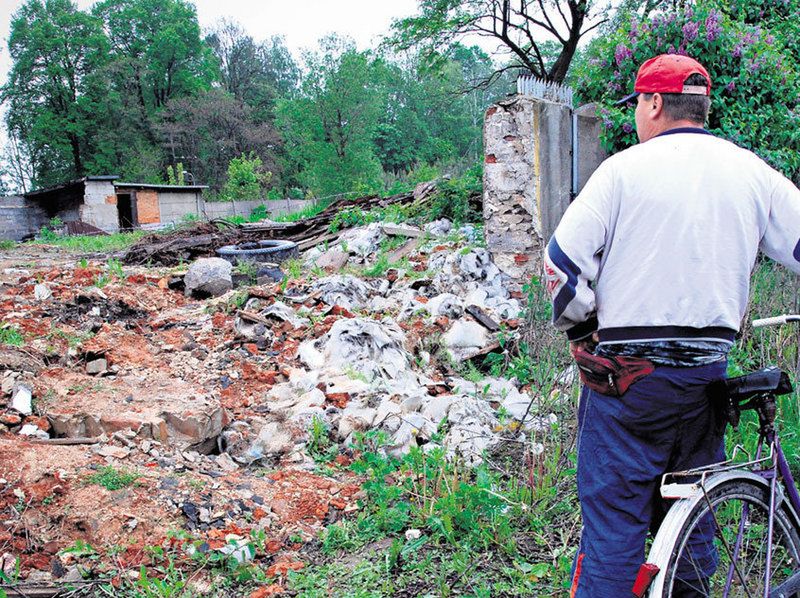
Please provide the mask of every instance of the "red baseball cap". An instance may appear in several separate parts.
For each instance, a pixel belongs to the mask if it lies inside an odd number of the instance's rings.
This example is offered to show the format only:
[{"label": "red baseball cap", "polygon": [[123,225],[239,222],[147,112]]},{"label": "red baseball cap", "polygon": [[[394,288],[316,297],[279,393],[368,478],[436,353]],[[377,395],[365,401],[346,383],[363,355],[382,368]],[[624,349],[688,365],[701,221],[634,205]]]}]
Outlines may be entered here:
[{"label": "red baseball cap", "polygon": [[[638,71],[634,88],[635,92],[619,100],[616,105],[626,103],[635,98],[641,93],[664,93],[687,94],[709,96],[711,88],[711,79],[706,69],[697,61],[687,56],[676,54],[663,54],[648,60],[642,64]],[[685,81],[693,74],[700,74],[709,82],[705,85],[685,85]]]}]

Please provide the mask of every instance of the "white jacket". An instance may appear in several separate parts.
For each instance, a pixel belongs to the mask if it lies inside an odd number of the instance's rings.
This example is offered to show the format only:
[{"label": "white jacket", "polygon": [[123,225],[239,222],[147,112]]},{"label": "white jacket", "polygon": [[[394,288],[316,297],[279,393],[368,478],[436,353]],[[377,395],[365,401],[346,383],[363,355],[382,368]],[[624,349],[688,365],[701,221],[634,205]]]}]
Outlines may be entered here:
[{"label": "white jacket", "polygon": [[601,342],[683,339],[687,338],[732,341],[744,315],[748,298],[750,274],[759,250],[800,274],[800,190],[754,154],[701,129],[682,128],[672,130],[612,156],[601,165],[565,213],[547,247],[545,258],[546,285],[553,298],[553,322],[573,340],[582,339],[598,329]]}]

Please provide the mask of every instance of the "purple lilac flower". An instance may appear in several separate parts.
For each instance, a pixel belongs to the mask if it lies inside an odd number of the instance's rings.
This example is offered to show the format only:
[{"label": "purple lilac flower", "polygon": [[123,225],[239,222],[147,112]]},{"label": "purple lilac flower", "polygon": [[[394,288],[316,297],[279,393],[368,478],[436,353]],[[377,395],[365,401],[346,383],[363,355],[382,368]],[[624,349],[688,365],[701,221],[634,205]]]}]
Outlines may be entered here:
[{"label": "purple lilac flower", "polygon": [[618,44],[615,51],[615,59],[617,65],[621,65],[627,60],[632,57],[633,53],[632,50],[623,44]]},{"label": "purple lilac flower", "polygon": [[720,19],[720,14],[715,10],[711,10],[705,22],[706,36],[707,41],[712,42],[722,33],[722,28],[719,23]]},{"label": "purple lilac flower", "polygon": [[699,29],[700,25],[699,22],[689,21],[684,25],[682,29],[684,38],[687,42],[691,42],[695,40],[698,36]]},{"label": "purple lilac flower", "polygon": [[768,35],[765,39],[765,43],[768,45],[772,45],[774,43],[775,39],[776,38],[772,35]]},{"label": "purple lilac flower", "polygon": [[632,133],[634,128],[633,127],[630,123],[626,122],[627,123],[624,123],[622,127],[623,131],[627,134]]},{"label": "purple lilac flower", "polygon": [[743,47],[742,43],[738,43],[740,44],[737,44],[732,52],[732,57],[737,58],[741,58],[741,57],[743,53]]},{"label": "purple lilac flower", "polygon": [[638,39],[639,32],[638,28],[638,24],[636,20],[631,20],[630,29],[628,35],[629,41],[634,45]]},{"label": "purple lilac flower", "polygon": [[607,130],[613,128],[613,123],[611,120],[607,119],[603,121],[603,124]]},{"label": "purple lilac flower", "polygon": [[735,91],[736,85],[734,81],[730,81],[726,86],[726,90],[729,92],[731,92]]},{"label": "purple lilac flower", "polygon": [[687,7],[685,10],[685,14],[690,20],[694,15],[694,13],[692,8],[691,7]]}]

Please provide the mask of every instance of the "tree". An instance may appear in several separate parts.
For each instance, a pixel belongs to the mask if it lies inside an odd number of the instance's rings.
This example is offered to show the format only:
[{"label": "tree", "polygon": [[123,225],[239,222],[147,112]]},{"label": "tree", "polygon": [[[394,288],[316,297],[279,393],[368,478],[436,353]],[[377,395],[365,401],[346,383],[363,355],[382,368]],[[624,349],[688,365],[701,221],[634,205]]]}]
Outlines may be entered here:
[{"label": "tree", "polygon": [[[2,88],[2,100],[8,103],[7,125],[15,144],[15,153],[21,162],[29,159],[33,173],[32,186],[45,186],[87,174],[95,148],[96,128],[95,123],[103,118],[102,102],[103,90],[97,74],[106,61],[107,45],[99,20],[82,12],[69,0],[29,0],[13,16],[9,41],[9,51],[13,63],[7,84]],[[23,157],[20,153],[23,147],[28,156]]]},{"label": "tree", "polygon": [[[506,65],[494,71],[488,82],[510,69],[525,69],[541,79],[563,83],[581,38],[604,22],[605,18],[594,0],[419,0],[419,15],[395,21],[393,36],[388,41],[397,48],[406,49],[419,46],[428,58],[440,57],[453,42],[472,34],[497,40],[509,59]],[[543,37],[556,42],[561,50],[549,65],[542,45]]]},{"label": "tree", "polygon": [[271,118],[276,99],[288,94],[296,87],[299,76],[299,70],[281,37],[274,36],[267,42],[258,44],[238,24],[228,20],[222,20],[207,35],[206,40],[219,63],[220,81],[225,89],[235,97],[253,107],[259,114],[263,114],[265,120]]},{"label": "tree", "polygon": [[263,198],[272,178],[272,173],[264,169],[261,159],[252,152],[248,155],[242,154],[230,161],[227,171],[227,180],[220,195],[227,200],[251,200]]},{"label": "tree", "polygon": [[267,170],[274,172],[279,170],[276,163],[275,152],[280,140],[276,130],[271,124],[256,121],[253,116],[253,109],[231,95],[219,89],[213,89],[189,98],[177,98],[168,103],[162,113],[156,129],[168,154],[170,163],[183,162],[193,174],[195,181],[209,184],[213,190],[220,190],[226,179],[228,166],[231,160],[252,151],[260,159]]},{"label": "tree", "polygon": [[[711,108],[708,126],[714,132],[752,150],[790,177],[800,175],[800,65],[796,53],[787,49],[797,44],[800,0],[776,3],[766,0],[752,14],[749,0],[709,0],[656,11],[649,19],[634,15],[616,30],[596,40],[587,51],[587,60],[576,73],[581,100],[599,102],[604,122],[604,142],[613,151],[636,143],[632,112],[612,105],[614,100],[632,89],[638,67],[644,60],[661,53],[689,54],[706,66],[712,79]],[[752,21],[754,15],[758,16],[758,26]]]},{"label": "tree", "polygon": [[380,186],[381,167],[374,153],[372,140],[382,109],[385,105],[385,91],[376,73],[374,61],[369,54],[357,52],[351,42],[332,35],[320,41],[320,52],[305,54],[307,75],[301,85],[300,97],[281,101],[278,105],[278,126],[282,130],[289,157],[287,166],[300,183],[323,195],[352,191],[369,191]]},{"label": "tree", "polygon": [[208,88],[215,76],[212,59],[207,47],[202,43],[195,7],[186,0],[104,0],[94,6],[93,13],[103,20],[111,48],[112,67],[108,71],[120,96],[133,99],[138,110],[126,113],[129,119],[138,111],[140,125],[151,143],[158,142],[153,129],[156,112],[174,98],[184,97]]}]

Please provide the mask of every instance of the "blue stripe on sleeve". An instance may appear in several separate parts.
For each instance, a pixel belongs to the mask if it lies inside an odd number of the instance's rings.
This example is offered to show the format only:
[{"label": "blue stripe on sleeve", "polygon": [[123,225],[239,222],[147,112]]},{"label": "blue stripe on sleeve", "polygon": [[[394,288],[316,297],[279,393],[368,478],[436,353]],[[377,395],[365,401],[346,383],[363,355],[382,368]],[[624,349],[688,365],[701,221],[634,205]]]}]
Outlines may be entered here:
[{"label": "blue stripe on sleeve", "polygon": [[578,278],[581,272],[580,268],[566,255],[557,243],[555,236],[553,236],[550,241],[547,249],[550,259],[555,266],[567,275],[567,281],[553,301],[553,306],[554,312],[553,317],[555,321],[562,315],[567,306],[575,296]]},{"label": "blue stripe on sleeve", "polygon": [[800,262],[800,240],[799,240],[793,251],[793,256],[796,261]]}]

